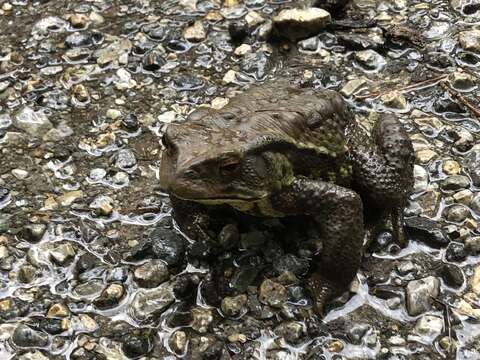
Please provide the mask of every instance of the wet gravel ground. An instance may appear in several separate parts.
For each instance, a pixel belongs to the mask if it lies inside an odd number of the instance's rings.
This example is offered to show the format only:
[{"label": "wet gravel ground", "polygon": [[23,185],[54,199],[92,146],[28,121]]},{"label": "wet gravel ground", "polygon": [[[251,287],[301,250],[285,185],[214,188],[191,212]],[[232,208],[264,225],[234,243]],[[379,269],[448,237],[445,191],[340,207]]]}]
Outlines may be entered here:
[{"label": "wet gravel ground", "polygon": [[[298,42],[298,53],[291,61],[277,50],[288,46],[266,42],[273,16],[282,8],[294,6],[291,2],[254,0],[82,1],[11,1],[0,5],[0,358],[29,360],[58,359],[336,359],[480,359],[480,225],[480,162],[479,125],[480,5],[478,1],[355,0],[335,17],[358,21],[374,19],[372,27],[353,30],[327,27],[318,35]],[[338,89],[355,109],[359,121],[368,129],[379,111],[397,112],[412,138],[416,152],[415,189],[406,211],[411,241],[407,248],[399,249],[385,232],[369,249],[350,291],[332,303],[323,323],[303,321],[311,302],[301,283],[309,267],[308,253],[301,244],[315,237],[313,227],[287,221],[244,219],[226,225],[218,236],[218,244],[190,244],[172,224],[168,199],[158,186],[160,138],[167,123],[181,120],[198,105],[220,108],[247,85],[267,78],[292,76],[310,86]]]}]

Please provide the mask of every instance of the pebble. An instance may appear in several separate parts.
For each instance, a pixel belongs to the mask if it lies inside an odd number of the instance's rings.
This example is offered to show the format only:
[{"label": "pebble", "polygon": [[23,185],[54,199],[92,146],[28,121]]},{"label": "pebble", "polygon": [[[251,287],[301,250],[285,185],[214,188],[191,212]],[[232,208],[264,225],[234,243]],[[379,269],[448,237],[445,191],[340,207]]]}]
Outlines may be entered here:
[{"label": "pebble", "polygon": [[247,44],[243,44],[239,46],[234,50],[235,55],[242,56],[252,52],[252,48],[251,45]]},{"label": "pebble", "polygon": [[475,294],[480,295],[480,267],[478,264],[475,268],[474,273],[470,281],[470,285],[471,289]]},{"label": "pebble", "polygon": [[381,99],[385,105],[389,107],[394,109],[403,110],[407,109],[408,105],[406,100],[405,98],[400,92],[396,91],[392,91],[390,92],[385,94],[381,96]]},{"label": "pebble", "polygon": [[141,290],[137,292],[129,305],[129,314],[138,321],[145,321],[164,312],[175,300],[172,289],[169,287],[162,286],[151,290]]},{"label": "pebble", "polygon": [[478,236],[470,236],[466,239],[465,244],[466,248],[469,252],[473,254],[477,254],[480,253],[480,237]]},{"label": "pebble", "polygon": [[247,296],[244,294],[243,294],[233,297],[225,297],[222,301],[221,305],[221,309],[224,314],[228,316],[234,317],[240,315],[245,309],[247,302]]},{"label": "pebble", "polygon": [[289,321],[283,323],[276,327],[274,331],[276,335],[282,337],[289,343],[294,344],[298,342],[304,334],[303,327],[301,323],[294,321]]},{"label": "pebble", "polygon": [[207,333],[209,329],[210,325],[213,321],[213,313],[212,309],[200,307],[191,309],[191,313],[193,321],[191,325],[192,329],[200,333]]},{"label": "pebble", "polygon": [[366,82],[366,80],[362,78],[358,78],[360,79],[354,79],[349,81],[341,88],[340,93],[345,96],[348,97],[352,96],[353,94],[361,89]]},{"label": "pebble", "polygon": [[169,344],[172,350],[178,355],[185,353],[187,345],[188,338],[185,332],[180,330],[176,330],[169,339]]},{"label": "pebble", "polygon": [[11,172],[14,177],[20,180],[24,180],[25,179],[29,176],[29,172],[23,169],[13,169]]},{"label": "pebble", "polygon": [[112,214],[113,208],[113,199],[108,196],[102,195],[101,195],[94,199],[94,201],[90,204],[90,208],[94,209],[96,213],[100,216],[109,216]]},{"label": "pebble", "polygon": [[185,29],[183,34],[185,39],[192,42],[199,42],[205,39],[207,35],[205,28],[202,21],[200,20],[196,20],[193,25],[188,27]]},{"label": "pebble", "polygon": [[445,209],[447,214],[446,218],[449,221],[460,223],[464,221],[470,214],[470,213],[469,209],[462,205],[454,205]]},{"label": "pebble", "polygon": [[60,303],[57,303],[52,305],[49,309],[47,313],[47,317],[50,318],[64,318],[69,316],[70,312],[68,308],[64,305]]},{"label": "pebble", "polygon": [[[385,59],[379,54],[375,51],[370,49],[355,52],[355,59],[358,64],[364,69],[369,71],[372,70],[378,70],[382,69],[385,64]],[[396,98],[398,93],[395,91],[384,95],[382,97],[386,96],[386,100],[381,99],[385,102],[392,102]]]},{"label": "pebble", "polygon": [[169,273],[166,265],[163,261],[154,259],[155,260],[150,260],[136,268],[134,272],[134,279],[137,284],[142,287],[147,288],[152,288],[156,287],[165,281],[169,279]]},{"label": "pebble", "polygon": [[429,149],[425,149],[416,152],[416,157],[421,164],[425,164],[429,162],[438,156],[438,154],[434,151]]},{"label": "pebble", "polygon": [[462,189],[467,188],[470,186],[470,180],[467,176],[461,175],[452,175],[441,181],[440,185],[443,190],[450,191],[454,191]]},{"label": "pebble", "polygon": [[108,109],[106,112],[106,116],[110,119],[115,120],[119,119],[122,115],[122,112],[120,110],[116,109]]},{"label": "pebble", "polygon": [[439,293],[440,283],[439,279],[433,276],[430,276],[422,279],[410,281],[407,285],[406,290],[406,304],[409,315],[414,316],[422,314],[422,313],[430,310],[433,302],[432,297],[434,298],[438,297]]},{"label": "pebble", "polygon": [[458,162],[454,160],[445,160],[442,165],[442,169],[445,174],[450,175],[455,175],[459,174],[461,170],[460,166]]},{"label": "pebble", "polygon": [[281,10],[279,14],[273,18],[274,33],[292,40],[297,40],[309,37],[319,33],[331,20],[330,14],[325,10],[318,8],[295,8],[291,9],[287,9]]},{"label": "pebble", "polygon": [[476,85],[476,78],[471,75],[467,73],[457,71],[455,72],[449,76],[449,82],[451,83],[452,87],[459,91],[469,91],[473,89]]},{"label": "pebble", "polygon": [[93,300],[93,304],[98,308],[102,310],[112,308],[118,305],[121,300],[125,294],[125,290],[122,284],[110,284],[103,290],[99,297]]},{"label": "pebble", "polygon": [[416,321],[414,332],[420,336],[425,336],[429,338],[433,341],[438,335],[440,335],[443,330],[443,319],[437,316],[431,315],[425,315]]},{"label": "pebble", "polygon": [[456,192],[453,196],[454,200],[458,203],[468,206],[471,204],[473,198],[473,194],[471,190],[467,189]]},{"label": "pebble", "polygon": [[43,112],[39,111],[34,111],[31,107],[25,106],[15,115],[13,123],[16,127],[24,131],[31,136],[38,137],[43,136],[46,132],[52,128],[53,124],[49,120],[47,116]]},{"label": "pebble", "polygon": [[424,167],[423,167],[419,165],[414,165],[414,178],[415,180],[413,192],[418,193],[423,192],[427,190],[428,182],[429,179],[428,174]]},{"label": "pebble", "polygon": [[76,253],[74,248],[70,243],[66,243],[64,244],[60,244],[50,251],[50,256],[55,263],[59,265],[64,265],[75,256]]},{"label": "pebble", "polygon": [[264,280],[260,286],[259,295],[259,301],[265,305],[269,305],[273,307],[282,307],[285,302],[286,302],[287,298],[287,292],[286,288],[282,285],[275,282],[269,279]]},{"label": "pebble", "polygon": [[48,335],[42,332],[34,330],[28,326],[23,324],[19,324],[16,328],[12,336],[12,339],[15,344],[22,347],[44,347],[48,344],[49,340]]},{"label": "pebble", "polygon": [[471,30],[460,32],[458,38],[461,47],[465,50],[467,50],[480,53],[480,30],[476,29],[472,30]]}]

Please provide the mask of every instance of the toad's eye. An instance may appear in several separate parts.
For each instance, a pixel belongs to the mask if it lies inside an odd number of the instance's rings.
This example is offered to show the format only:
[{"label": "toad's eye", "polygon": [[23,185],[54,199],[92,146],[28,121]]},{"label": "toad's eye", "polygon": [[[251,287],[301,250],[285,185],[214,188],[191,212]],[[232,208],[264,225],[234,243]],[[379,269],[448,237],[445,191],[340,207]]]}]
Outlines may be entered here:
[{"label": "toad's eye", "polygon": [[230,175],[234,173],[239,169],[240,165],[240,161],[237,159],[229,159],[225,161],[220,165],[220,172],[224,175]]}]

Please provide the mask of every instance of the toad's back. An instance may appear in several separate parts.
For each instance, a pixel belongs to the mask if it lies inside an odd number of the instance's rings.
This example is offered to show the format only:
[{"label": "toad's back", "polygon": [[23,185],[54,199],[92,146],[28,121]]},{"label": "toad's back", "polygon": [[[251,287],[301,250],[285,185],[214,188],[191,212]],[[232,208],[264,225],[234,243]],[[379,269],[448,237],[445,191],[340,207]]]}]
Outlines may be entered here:
[{"label": "toad's back", "polygon": [[334,158],[343,156],[347,150],[345,136],[345,128],[354,121],[340,95],[332,91],[297,88],[273,83],[268,83],[261,86],[256,86],[232,99],[228,105],[219,111],[215,111],[204,109],[192,113],[189,118],[190,129],[196,128],[209,144],[217,144],[225,141],[248,150],[253,146],[259,146],[263,144],[287,144],[302,149],[309,149],[319,154]]}]

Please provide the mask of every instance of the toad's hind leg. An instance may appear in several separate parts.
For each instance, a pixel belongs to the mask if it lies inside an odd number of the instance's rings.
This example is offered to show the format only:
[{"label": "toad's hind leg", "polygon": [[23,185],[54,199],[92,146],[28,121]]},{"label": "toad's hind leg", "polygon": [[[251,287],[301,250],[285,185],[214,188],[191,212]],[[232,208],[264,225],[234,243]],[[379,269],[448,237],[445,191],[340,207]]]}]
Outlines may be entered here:
[{"label": "toad's hind leg", "polygon": [[272,197],[272,206],[286,214],[305,214],[319,217],[322,234],[324,241],[323,248],[320,254],[315,256],[312,262],[312,274],[308,281],[308,287],[314,300],[314,312],[321,315],[325,304],[328,300],[346,290],[348,286],[355,276],[359,268],[362,255],[364,229],[363,222],[363,208],[360,196],[353,191],[331,183],[300,178],[295,180],[292,184]]},{"label": "toad's hind leg", "polygon": [[389,215],[391,220],[394,238],[401,246],[405,246],[407,242],[403,226],[403,208],[413,187],[413,176],[414,156],[413,147],[408,135],[402,125],[393,114],[382,114],[380,118],[376,123],[373,130],[371,139],[357,126],[353,126],[348,130],[349,154],[353,170],[353,186],[361,195],[367,206]]}]

